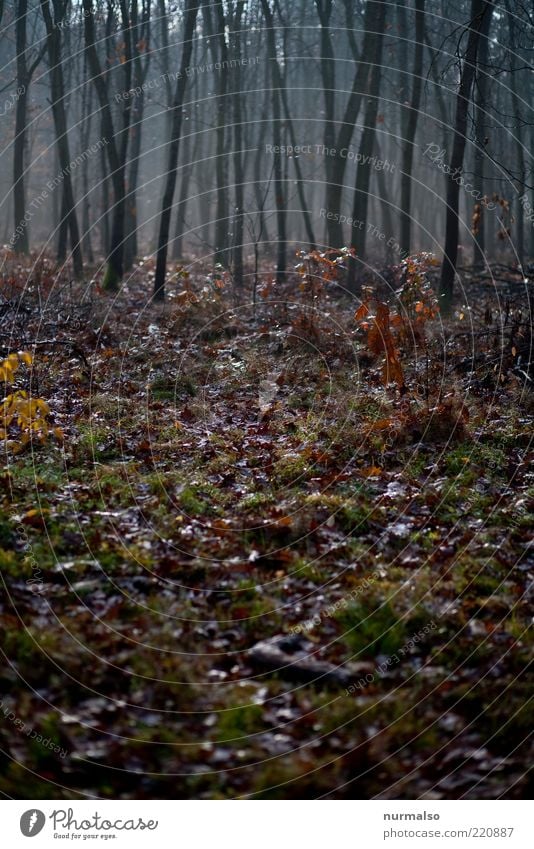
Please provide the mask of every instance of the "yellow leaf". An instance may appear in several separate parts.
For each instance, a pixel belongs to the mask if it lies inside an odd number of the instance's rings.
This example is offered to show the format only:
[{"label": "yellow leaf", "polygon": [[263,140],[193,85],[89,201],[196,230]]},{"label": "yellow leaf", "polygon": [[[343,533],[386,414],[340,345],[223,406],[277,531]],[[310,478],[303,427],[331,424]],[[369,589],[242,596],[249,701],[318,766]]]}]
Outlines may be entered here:
[{"label": "yellow leaf", "polygon": [[19,357],[25,364],[29,366],[32,365],[33,360],[32,355],[28,352],[22,351],[20,352],[19,353]]},{"label": "yellow leaf", "polygon": [[359,470],[361,474],[366,477],[373,477],[378,476],[382,474],[382,470],[380,467],[373,466]]},{"label": "yellow leaf", "polygon": [[37,406],[41,411],[42,411],[44,415],[48,415],[50,413],[50,409],[49,406],[45,400],[41,398],[40,398],[36,400]]},{"label": "yellow leaf", "polygon": [[8,362],[4,361],[0,367],[0,380],[7,382],[11,382],[13,377],[13,373],[11,368]]}]

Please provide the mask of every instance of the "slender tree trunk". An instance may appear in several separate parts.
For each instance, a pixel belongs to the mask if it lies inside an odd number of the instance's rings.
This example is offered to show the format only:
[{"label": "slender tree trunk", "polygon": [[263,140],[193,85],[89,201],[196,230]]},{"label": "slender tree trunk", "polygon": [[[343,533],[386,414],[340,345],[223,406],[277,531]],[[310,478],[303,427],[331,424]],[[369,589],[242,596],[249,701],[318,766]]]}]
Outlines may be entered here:
[{"label": "slender tree trunk", "polygon": [[258,222],[258,231],[264,235],[266,243],[270,242],[266,226],[266,220],[264,210],[264,198],[263,183],[267,181],[262,179],[262,165],[265,161],[264,154],[264,149],[262,146],[264,136],[261,128],[264,124],[266,120],[262,119],[260,123],[260,136],[254,160],[254,190]]},{"label": "slender tree trunk", "polygon": [[477,58],[477,53],[483,19],[491,4],[488,0],[471,0],[471,10],[469,32],[466,50],[461,72],[459,88],[456,101],[456,112],[454,126],[454,140],[450,168],[451,172],[447,182],[447,203],[445,245],[440,281],[440,303],[442,312],[446,315],[451,313],[458,251],[459,225],[459,183],[456,176],[462,171],[466,140],[468,111]]},{"label": "slender tree trunk", "polygon": [[183,44],[180,71],[176,84],[172,110],[172,123],[165,185],[162,202],[158,240],[155,282],[154,287],[154,300],[164,301],[166,265],[172,207],[176,183],[178,157],[181,133],[183,104],[187,80],[186,69],[189,65],[192,51],[195,24],[199,8],[197,0],[185,0],[183,36]]},{"label": "slender tree trunk", "polygon": [[[304,183],[299,156],[294,156],[292,160],[295,170],[296,175],[297,191],[302,212],[306,234],[310,249],[314,249],[316,241],[311,217],[306,200],[304,188]],[[278,81],[277,84],[280,94],[284,111],[285,122],[289,135],[291,145],[295,148],[298,144],[298,141],[291,115],[286,83],[285,76],[287,73],[287,63],[285,63],[285,73],[283,77],[278,64],[276,61],[273,66]],[[269,32],[266,37],[269,38]]]},{"label": "slender tree trunk", "polygon": [[[192,168],[189,163],[191,152],[191,139],[190,134],[191,128],[189,125],[189,132],[183,137],[183,141],[181,147],[181,159],[182,163],[180,189],[178,203],[176,207],[175,235],[173,241],[173,246],[172,255],[173,259],[179,259],[183,258],[184,252],[184,240],[183,235],[186,228],[186,215],[190,181],[192,173]],[[195,152],[198,154],[198,147]]]},{"label": "slender tree trunk", "polygon": [[[124,265],[126,270],[131,269],[135,258],[138,253],[137,228],[137,186],[139,174],[144,108],[144,93],[143,84],[146,78],[150,59],[150,3],[145,3],[142,13],[142,26],[139,25],[137,0],[132,0],[131,5],[133,68],[133,81],[134,87],[139,93],[134,101],[131,116],[131,125],[130,129],[131,141],[127,187],[128,191],[126,203],[126,235],[124,253]],[[144,66],[141,56],[141,48],[146,54]]]},{"label": "slender tree trunk", "polygon": [[[510,84],[512,104],[515,125],[514,130],[514,142],[518,171],[518,199],[514,205],[515,209],[514,216],[516,223],[515,229],[516,237],[514,241],[515,251],[520,268],[524,265],[525,246],[524,241],[524,208],[519,198],[525,190],[526,173],[525,162],[523,119],[520,102],[518,80],[518,76],[523,72],[510,70]],[[508,30],[509,28],[511,66],[519,57],[516,33],[516,24],[512,13],[507,3]]]},{"label": "slender tree trunk", "polygon": [[161,42],[160,58],[164,73],[163,75],[166,93],[166,103],[167,107],[166,118],[169,139],[171,134],[172,114],[171,110],[173,97],[172,85],[170,77],[171,65],[169,43],[169,19],[166,4],[166,0],[157,0],[160,38]]},{"label": "slender tree trunk", "polygon": [[67,253],[68,231],[69,233],[68,222],[68,203],[65,194],[64,187],[61,191],[61,199],[60,216],[58,232],[57,257],[58,264],[62,264],[66,261]]},{"label": "slender tree trunk", "polygon": [[[340,126],[333,154],[327,150],[325,154],[328,165],[326,197],[326,212],[339,213],[341,206],[343,190],[343,184],[347,161],[347,154],[360,109],[363,94],[367,87],[373,63],[372,58],[376,52],[376,43],[379,21],[385,12],[383,0],[367,0],[365,7],[363,43],[351,91]],[[344,244],[343,228],[337,213],[326,220],[329,247],[336,248]]]},{"label": "slender tree trunk", "polygon": [[[100,231],[101,254],[106,257],[110,242],[109,209],[110,211],[110,192],[109,177],[106,162],[106,152],[103,146],[100,151],[101,188],[101,213],[100,220],[101,224]],[[102,129],[102,137],[104,133]]]},{"label": "slender tree trunk", "polygon": [[52,107],[56,136],[57,153],[61,170],[63,198],[62,209],[62,220],[66,221],[70,232],[74,274],[79,279],[83,274],[83,264],[81,246],[70,167],[71,163],[65,105],[65,97],[63,73],[61,54],[61,27],[57,25],[62,22],[65,16],[66,4],[63,0],[53,0],[54,16],[53,21],[50,11],[49,0],[40,0],[42,14],[45,23],[49,64],[50,84]]},{"label": "slender tree trunk", "polygon": [[[125,217],[126,202],[125,173],[131,108],[129,96],[122,99],[122,124],[120,133],[116,137],[107,88],[104,80],[96,47],[94,14],[91,0],[83,0],[86,53],[89,67],[100,105],[104,133],[114,195],[114,202],[110,243],[108,254],[108,262],[102,285],[105,290],[113,292],[118,290],[123,274]],[[120,0],[122,23],[122,33],[124,40],[124,94],[131,89],[131,61],[132,57],[131,32],[126,0]]]},{"label": "slender tree trunk", "polygon": [[27,45],[27,0],[15,0],[15,12],[17,88],[18,96],[16,103],[13,173],[14,210],[15,228],[13,242],[13,248],[16,253],[29,254],[29,242],[26,201],[24,165],[26,143],[28,91],[30,81],[26,57]]},{"label": "slender tree trunk", "polygon": [[[352,216],[355,221],[364,222],[363,227],[358,230],[359,236],[357,248],[359,259],[365,259],[365,248],[371,172],[371,161],[376,131],[376,122],[378,111],[380,85],[382,70],[383,37],[385,25],[385,16],[386,8],[385,4],[380,4],[375,25],[373,45],[374,49],[371,60],[372,66],[368,90],[368,98],[364,122],[364,127],[360,142]],[[356,266],[356,260],[352,259],[349,262],[348,287],[350,291],[355,292]]]},{"label": "slender tree trunk", "polygon": [[[224,69],[219,72],[217,80],[216,135],[215,169],[216,173],[216,209],[215,232],[215,249],[214,262],[226,265],[228,258],[228,239],[229,221],[228,216],[227,159],[226,140],[227,136],[225,123],[228,106],[227,100],[228,82],[228,74]],[[223,62],[228,69],[228,49],[226,39],[226,23],[222,0],[215,0],[212,4],[215,17],[215,23],[212,19],[212,8],[207,4],[203,6],[204,22],[209,39],[208,44],[214,63],[219,63],[224,67]]]},{"label": "slender tree trunk", "polygon": [[[422,87],[424,36],[425,0],[415,0],[415,48],[413,68],[413,77],[411,98],[405,128],[406,133],[403,139],[401,186],[400,241],[401,252],[408,254],[411,252],[411,220],[412,172],[416,130],[418,121]],[[403,111],[407,108],[402,104]]]},{"label": "slender tree trunk", "polygon": [[241,72],[241,37],[239,33],[245,4],[244,0],[238,0],[235,11],[233,26],[235,34],[233,38],[234,54],[233,58],[237,58],[238,63],[233,73],[233,92],[232,97],[234,128],[234,149],[233,154],[235,193],[235,203],[233,223],[233,246],[232,253],[233,279],[235,287],[239,292],[243,287],[243,248],[244,226],[244,168],[242,111]]},{"label": "slender tree trunk", "polygon": [[[425,24],[424,32],[424,36],[428,51],[429,59],[430,74],[433,82],[432,94],[435,99],[439,115],[440,127],[442,142],[442,148],[446,150],[448,141],[448,134],[450,127],[450,119],[443,91],[443,82],[439,75],[436,63],[436,55],[439,51],[432,43]],[[446,194],[447,188],[447,177],[444,173],[443,178],[443,189]]]},{"label": "slender tree trunk", "polygon": [[[481,199],[484,195],[485,181],[485,158],[486,112],[488,105],[487,93],[488,89],[488,80],[486,67],[488,59],[488,35],[492,16],[493,8],[490,4],[483,18],[480,33],[480,42],[478,50],[478,63],[481,72],[477,76],[475,87],[476,93],[474,171],[473,187]],[[485,234],[486,227],[484,202],[477,199],[476,204],[478,214],[477,231],[473,245],[473,262],[475,266],[483,266],[485,262],[486,239]]]},{"label": "slender tree trunk", "polygon": [[[333,7],[333,0],[315,0],[318,15],[320,23],[320,61],[319,65],[321,74],[325,117],[323,140],[324,148],[330,152],[335,148],[335,100],[336,88],[335,59],[330,30],[330,23]],[[333,180],[332,171],[332,155],[325,155],[324,162],[327,185]]]},{"label": "slender tree trunk", "polygon": [[[378,192],[380,197],[384,232],[393,234],[395,230],[393,222],[392,207],[390,199],[389,201],[390,192],[387,187],[383,169],[379,169],[377,172]],[[386,265],[391,265],[394,260],[393,250],[388,238],[384,248]],[[378,139],[375,138],[375,151],[379,159],[383,159]]]},{"label": "slender tree trunk", "polygon": [[261,0],[262,8],[267,26],[267,49],[271,71],[271,85],[274,159],[273,164],[273,186],[277,216],[277,259],[276,276],[277,282],[281,282],[285,279],[286,267],[287,236],[286,231],[286,206],[283,181],[283,175],[282,156],[280,150],[282,141],[280,95],[277,85],[279,79],[276,72],[277,60],[274,32],[274,22],[268,0]]},{"label": "slender tree trunk", "polygon": [[[91,229],[89,175],[88,160],[84,159],[82,166],[82,191],[83,195],[82,206],[82,248],[88,262],[94,264],[94,258],[91,235]],[[91,135],[92,111],[92,88],[87,86],[83,86],[82,93],[82,119],[80,125],[80,139],[86,141],[90,139]],[[86,73],[86,64],[84,60],[83,67],[83,74],[85,79]]]}]

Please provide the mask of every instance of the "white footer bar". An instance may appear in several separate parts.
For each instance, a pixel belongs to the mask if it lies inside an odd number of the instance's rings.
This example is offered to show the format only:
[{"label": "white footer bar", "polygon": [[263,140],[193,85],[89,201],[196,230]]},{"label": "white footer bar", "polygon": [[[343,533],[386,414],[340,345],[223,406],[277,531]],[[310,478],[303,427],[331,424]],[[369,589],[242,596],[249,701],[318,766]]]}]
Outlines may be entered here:
[{"label": "white footer bar", "polygon": [[33,846],[37,849],[75,844],[88,846],[135,847],[173,849],[298,849],[374,849],[378,847],[425,847],[429,849],[475,847],[494,849],[527,849],[534,844],[531,822],[527,822],[527,801],[244,801],[240,804],[220,801],[145,800],[139,801],[36,801],[3,801],[0,810],[2,825],[0,844],[8,849]]}]

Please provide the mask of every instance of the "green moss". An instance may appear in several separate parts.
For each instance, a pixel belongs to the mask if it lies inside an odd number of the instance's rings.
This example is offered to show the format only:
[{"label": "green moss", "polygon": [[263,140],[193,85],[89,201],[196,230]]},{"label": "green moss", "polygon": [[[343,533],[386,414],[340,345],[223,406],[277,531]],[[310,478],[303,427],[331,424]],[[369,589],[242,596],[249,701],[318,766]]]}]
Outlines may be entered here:
[{"label": "green moss", "polygon": [[172,400],[182,396],[195,397],[196,393],[196,388],[194,382],[189,378],[184,375],[175,376],[165,375],[157,375],[150,384],[150,389],[152,397],[156,400]]},{"label": "green moss", "polygon": [[32,633],[24,628],[20,630],[10,630],[5,632],[2,641],[3,650],[10,660],[22,664],[37,663],[40,656],[39,647]]},{"label": "green moss", "polygon": [[7,550],[0,548],[0,573],[14,577],[20,577],[21,569],[20,561],[12,550]]},{"label": "green moss", "polygon": [[381,605],[375,603],[362,602],[353,604],[338,614],[336,618],[344,632],[339,636],[355,655],[372,656],[379,654],[392,654],[402,647],[408,636],[405,624],[396,614],[388,603]]},{"label": "green moss", "polygon": [[89,461],[102,462],[117,457],[120,453],[113,440],[113,444],[111,444],[112,438],[111,428],[89,424],[80,426],[80,434],[76,450],[77,456],[76,458],[79,463],[82,458]]},{"label": "green moss", "polygon": [[[446,472],[451,475],[461,475],[472,468],[483,469],[485,473],[498,476],[504,474],[507,468],[507,458],[505,453],[501,448],[497,448],[490,445],[478,442],[462,442],[448,453],[444,459],[444,467]],[[472,476],[477,476],[475,471]]]},{"label": "green moss", "polygon": [[215,487],[208,484],[192,484],[184,487],[179,494],[178,499],[181,510],[188,516],[203,515],[217,513],[217,504],[213,502],[221,500],[224,504],[225,495]]},{"label": "green moss", "polygon": [[236,707],[221,712],[219,718],[218,727],[221,743],[248,736],[259,732],[265,728],[263,720],[263,708],[259,705],[251,704]]},{"label": "green moss", "polygon": [[256,509],[273,504],[275,500],[273,495],[269,493],[257,492],[244,496],[239,504],[239,508],[247,511]]},{"label": "green moss", "polygon": [[366,532],[369,526],[368,521],[370,510],[354,501],[346,501],[343,505],[336,517],[343,531],[348,534],[353,534],[360,535]]},{"label": "green moss", "polygon": [[281,458],[274,463],[271,478],[277,483],[282,484],[301,484],[306,478],[311,471],[311,467],[309,463],[308,458],[303,455],[298,456],[294,455],[290,455]]}]

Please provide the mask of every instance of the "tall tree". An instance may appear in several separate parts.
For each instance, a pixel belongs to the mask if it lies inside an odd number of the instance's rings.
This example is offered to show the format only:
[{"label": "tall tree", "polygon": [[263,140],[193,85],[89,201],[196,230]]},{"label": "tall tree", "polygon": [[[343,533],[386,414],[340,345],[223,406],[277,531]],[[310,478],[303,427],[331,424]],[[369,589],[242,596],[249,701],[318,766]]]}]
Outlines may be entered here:
[{"label": "tall tree", "polygon": [[70,234],[74,273],[76,277],[81,278],[83,271],[83,264],[80,237],[70,167],[71,159],[65,105],[65,90],[61,49],[61,26],[65,18],[68,0],[53,0],[54,20],[51,14],[49,0],[40,0],[41,9],[46,29],[46,37],[49,65],[51,100],[56,136],[57,154],[61,170],[63,198],[62,209],[62,219],[68,226]]},{"label": "tall tree", "polygon": [[131,109],[129,92],[131,88],[132,68],[132,38],[127,0],[120,0],[121,21],[123,44],[123,52],[121,64],[123,71],[123,90],[120,129],[116,135],[108,91],[96,46],[95,19],[92,0],[83,0],[85,36],[85,46],[88,64],[99,102],[105,138],[114,197],[113,215],[107,266],[102,285],[105,290],[113,292],[118,290],[123,274],[126,198],[125,178]]},{"label": "tall tree", "polygon": [[[386,19],[386,3],[379,3],[374,26],[372,45],[372,52],[369,57],[371,68],[367,90],[367,102],[365,112],[364,125],[359,148],[352,216],[354,221],[364,222],[365,226],[358,231],[361,235],[358,241],[358,254],[361,259],[365,259],[365,243],[371,173],[371,163],[376,132],[376,126],[378,111],[380,86],[382,74],[382,59],[385,23]],[[348,288],[354,291],[356,262],[351,259],[349,265]]]},{"label": "tall tree", "polygon": [[232,264],[234,284],[238,290],[243,287],[243,248],[244,226],[244,165],[242,105],[243,95],[242,91],[241,54],[242,39],[240,34],[245,4],[245,0],[236,0],[235,8],[232,17],[232,31],[231,39],[232,57],[235,61],[235,65],[232,71],[232,100],[234,131],[233,160],[235,193],[233,224]]},{"label": "tall tree", "polygon": [[276,278],[278,282],[284,281],[286,270],[287,239],[286,224],[286,204],[284,188],[281,146],[282,140],[281,115],[280,80],[276,47],[274,18],[268,0],[261,0],[262,8],[267,28],[267,50],[271,72],[271,87],[273,154],[273,187],[277,217],[277,253]]},{"label": "tall tree", "polygon": [[490,0],[471,0],[471,10],[467,44],[461,69],[459,86],[456,101],[456,109],[454,125],[454,136],[449,178],[447,182],[446,213],[446,226],[444,252],[440,280],[440,306],[445,315],[449,314],[452,308],[452,303],[458,251],[459,225],[459,182],[456,176],[462,172],[466,140],[468,111],[475,72],[480,35],[484,17],[488,12],[491,5]]},{"label": "tall tree", "polygon": [[229,229],[228,204],[228,177],[226,139],[227,141],[226,120],[227,110],[228,74],[227,70],[229,66],[227,36],[226,38],[227,22],[222,0],[215,0],[210,4],[203,5],[204,23],[208,38],[208,45],[214,64],[219,64],[221,69],[216,78],[216,125],[215,129],[216,145],[215,157],[216,185],[215,253],[214,258],[216,263],[227,264],[228,233]]},{"label": "tall tree", "polygon": [[[515,70],[513,66],[517,63],[520,56],[517,32],[517,24],[514,14],[508,2],[506,4],[510,51],[510,85],[514,126],[513,134],[517,165],[517,187],[518,195],[522,195],[525,190],[526,176],[524,134],[524,120],[521,107],[519,91],[521,87],[522,70]],[[516,224],[514,246],[517,259],[520,267],[523,268],[525,251],[524,236],[524,206],[519,200],[515,206],[515,218]]]},{"label": "tall tree", "polygon": [[137,187],[139,175],[144,109],[144,85],[149,67],[151,54],[150,47],[150,0],[144,0],[140,20],[137,0],[131,0],[131,18],[133,69],[133,87],[137,94],[133,101],[131,116],[131,146],[127,176],[127,197],[125,214],[126,222],[125,227],[126,231],[124,253],[124,269],[129,270],[132,266],[138,252],[137,233]]},{"label": "tall tree", "polygon": [[158,237],[156,268],[154,288],[154,300],[163,301],[165,296],[165,280],[168,245],[172,207],[176,184],[178,157],[181,135],[183,108],[187,79],[186,70],[189,66],[192,52],[194,32],[199,7],[198,0],[185,0],[182,51],[180,70],[176,83],[172,107],[172,115],[171,132],[166,173],[166,180],[163,194]]},{"label": "tall tree", "polygon": [[[407,117],[404,123],[404,128],[402,144],[402,161],[400,215],[400,238],[399,243],[402,252],[409,254],[412,248],[411,241],[411,220],[412,177],[416,130],[418,121],[422,87],[424,38],[425,0],[415,0],[415,45],[412,76],[412,88]],[[406,111],[404,102],[401,108]]]},{"label": "tall tree", "polygon": [[[304,187],[304,181],[299,156],[295,155],[292,159],[296,176],[297,192],[302,213],[305,230],[310,249],[315,249],[315,236],[312,221],[305,194]],[[285,76],[282,73],[277,60],[272,67],[276,76],[278,87],[282,101],[284,112],[284,122],[288,131],[290,142],[294,149],[298,146],[298,140],[294,124],[291,113]],[[276,0],[276,6],[281,25],[285,33],[289,28],[286,23],[281,14],[280,3]],[[287,75],[287,58],[284,54],[284,62],[285,72]],[[274,39],[274,31],[272,36]]]},{"label": "tall tree", "polygon": [[26,207],[25,156],[27,140],[27,125],[30,81],[44,53],[44,47],[38,54],[34,61],[29,65],[28,58],[27,29],[28,5],[27,0],[14,0],[15,22],[16,64],[16,80],[17,84],[16,97],[15,130],[13,168],[13,186],[15,227],[13,239],[13,247],[15,252],[25,254],[29,253],[28,214]]},{"label": "tall tree", "polygon": [[478,214],[473,245],[473,259],[474,265],[481,265],[485,264],[486,234],[485,206],[482,199],[485,194],[485,165],[486,157],[485,148],[486,144],[487,112],[489,106],[488,97],[488,73],[487,68],[489,49],[489,41],[488,36],[494,7],[490,6],[483,18],[480,33],[480,42],[478,52],[477,71],[474,84],[475,88],[475,131],[474,174],[473,185],[478,199],[476,203],[477,209],[473,212]]},{"label": "tall tree", "polygon": [[[343,229],[339,214],[342,199],[344,176],[348,159],[346,153],[350,144],[364,94],[368,87],[370,75],[373,67],[372,58],[376,52],[376,43],[381,19],[387,4],[381,0],[367,0],[365,7],[363,41],[359,57],[354,56],[357,61],[357,68],[352,85],[332,151],[326,151],[327,166],[326,210],[332,214],[327,220],[329,247],[340,247],[343,243]],[[351,43],[352,50],[356,49],[354,39]]]}]

